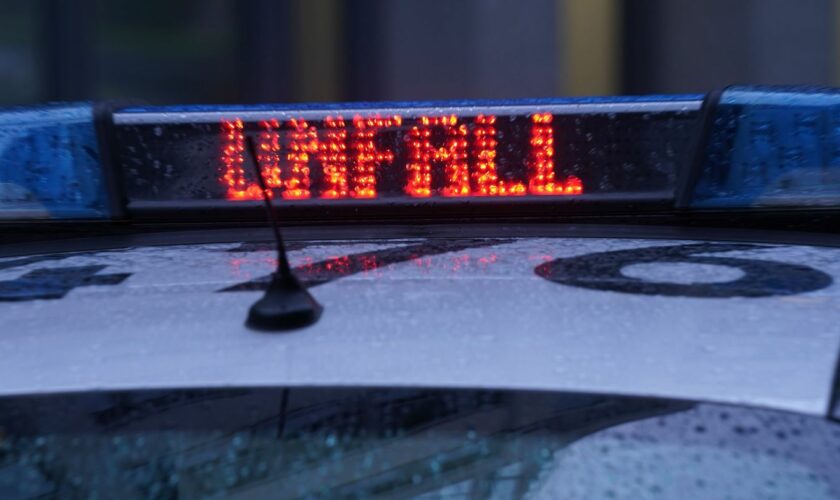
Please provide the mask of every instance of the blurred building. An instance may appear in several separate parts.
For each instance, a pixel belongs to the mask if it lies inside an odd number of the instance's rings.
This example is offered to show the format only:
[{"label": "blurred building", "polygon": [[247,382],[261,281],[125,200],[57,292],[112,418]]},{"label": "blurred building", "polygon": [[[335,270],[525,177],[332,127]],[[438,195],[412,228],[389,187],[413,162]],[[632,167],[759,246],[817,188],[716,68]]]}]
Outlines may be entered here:
[{"label": "blurred building", "polygon": [[0,105],[24,104],[49,100],[110,99],[156,103],[199,103],[535,97],[539,96],[699,92],[731,83],[781,83],[840,84],[837,53],[840,0],[409,0],[0,0]]}]

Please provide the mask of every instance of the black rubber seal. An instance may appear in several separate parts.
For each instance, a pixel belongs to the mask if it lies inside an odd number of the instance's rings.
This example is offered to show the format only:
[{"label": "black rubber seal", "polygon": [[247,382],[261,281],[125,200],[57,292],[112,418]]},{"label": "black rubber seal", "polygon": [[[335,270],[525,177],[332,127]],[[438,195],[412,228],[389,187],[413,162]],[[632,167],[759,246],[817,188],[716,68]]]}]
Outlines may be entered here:
[{"label": "black rubber seal", "polygon": [[678,175],[675,193],[674,207],[679,210],[690,208],[695,188],[701,174],[718,106],[724,90],[710,91],[704,100],[700,110],[695,135],[695,145],[689,149],[689,154],[685,166]]},{"label": "black rubber seal", "polygon": [[127,212],[128,200],[124,188],[124,183],[116,141],[115,126],[113,118],[113,111],[118,108],[117,103],[107,102],[95,102],[93,106],[93,113],[94,125],[98,146],[100,163],[107,196],[109,213],[112,220],[127,220]]}]

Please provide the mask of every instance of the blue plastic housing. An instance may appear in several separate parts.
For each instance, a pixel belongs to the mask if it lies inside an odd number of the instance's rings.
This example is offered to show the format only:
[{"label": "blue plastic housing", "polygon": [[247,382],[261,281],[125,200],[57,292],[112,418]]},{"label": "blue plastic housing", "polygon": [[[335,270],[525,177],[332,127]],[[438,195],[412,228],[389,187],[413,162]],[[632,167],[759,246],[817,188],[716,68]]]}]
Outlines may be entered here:
[{"label": "blue plastic housing", "polygon": [[108,217],[107,196],[99,155],[92,106],[88,104],[62,104],[39,107],[0,110],[0,219],[91,219]]},{"label": "blue plastic housing", "polygon": [[699,173],[690,206],[698,208],[803,207],[840,206],[840,90],[806,87],[773,87],[747,86],[729,88],[722,93],[718,105],[710,110],[713,114],[699,165]]}]

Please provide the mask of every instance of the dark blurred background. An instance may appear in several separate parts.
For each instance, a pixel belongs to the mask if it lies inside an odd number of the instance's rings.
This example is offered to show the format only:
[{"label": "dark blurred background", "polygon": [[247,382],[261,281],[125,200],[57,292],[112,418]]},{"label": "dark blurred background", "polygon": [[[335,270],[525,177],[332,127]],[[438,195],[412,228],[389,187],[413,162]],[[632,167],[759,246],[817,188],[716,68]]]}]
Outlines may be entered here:
[{"label": "dark blurred background", "polygon": [[700,92],[731,83],[804,83],[831,85],[840,84],[840,67],[837,55],[840,0],[190,0],[0,0],[0,106],[59,100],[98,99],[138,100],[153,103],[230,103],[461,98],[499,98],[584,95]]}]

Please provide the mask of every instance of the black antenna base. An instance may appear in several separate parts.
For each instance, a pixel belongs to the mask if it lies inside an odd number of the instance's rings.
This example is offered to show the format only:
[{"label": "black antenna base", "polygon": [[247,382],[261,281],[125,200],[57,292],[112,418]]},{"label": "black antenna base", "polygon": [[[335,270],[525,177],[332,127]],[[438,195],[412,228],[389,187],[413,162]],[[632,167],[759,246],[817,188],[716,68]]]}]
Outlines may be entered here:
[{"label": "black antenna base", "polygon": [[314,323],[320,318],[323,308],[301,284],[293,275],[284,276],[275,272],[264,296],[251,306],[246,323],[250,329],[265,331],[280,331],[291,330],[305,327]]}]

